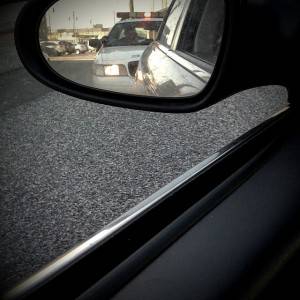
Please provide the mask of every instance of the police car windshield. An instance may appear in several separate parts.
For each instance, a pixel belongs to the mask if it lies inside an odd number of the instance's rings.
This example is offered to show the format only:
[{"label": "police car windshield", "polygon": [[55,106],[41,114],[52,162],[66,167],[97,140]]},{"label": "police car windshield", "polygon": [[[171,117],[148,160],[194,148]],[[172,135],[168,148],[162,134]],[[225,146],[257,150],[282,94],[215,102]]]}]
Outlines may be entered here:
[{"label": "police car windshield", "polygon": [[156,39],[159,28],[162,22],[160,21],[152,21],[131,21],[119,23],[114,26],[109,35],[105,47],[121,46],[142,45],[149,45],[152,41]]}]

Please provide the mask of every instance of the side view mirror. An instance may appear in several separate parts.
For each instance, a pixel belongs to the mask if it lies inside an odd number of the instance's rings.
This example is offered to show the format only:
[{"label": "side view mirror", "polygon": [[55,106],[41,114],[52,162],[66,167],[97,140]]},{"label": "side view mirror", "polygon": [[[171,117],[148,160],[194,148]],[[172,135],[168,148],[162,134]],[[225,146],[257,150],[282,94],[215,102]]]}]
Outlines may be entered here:
[{"label": "side view mirror", "polygon": [[[76,62],[76,77],[73,70],[69,75],[67,68],[60,68],[61,61],[50,58],[50,66],[65,78],[76,82],[91,88],[137,96],[172,98],[189,97],[197,95],[205,88],[211,77],[219,54],[223,35],[225,18],[225,0],[174,0],[170,7],[169,17],[163,25],[163,18],[155,18],[148,14],[146,18],[144,13],[125,16],[117,23],[112,16],[111,23],[112,27],[109,31],[109,35],[104,34],[104,27],[102,23],[90,29],[79,28],[75,37],[79,36],[83,43],[90,30],[93,35],[103,36],[100,40],[96,39],[89,40],[89,46],[98,51],[92,66],[86,62],[82,55],[78,58],[82,62]],[[65,19],[61,17],[61,20],[53,19],[51,25],[55,28],[68,26]],[[91,9],[90,14],[97,10],[97,4],[90,0],[86,0],[91,2]],[[57,39],[61,37],[51,30],[48,34],[48,40],[54,35]],[[61,8],[66,7],[67,0],[58,0]],[[59,33],[67,36],[68,30],[59,28]],[[102,17],[115,15],[107,11],[102,13]],[[75,3],[76,11],[81,12],[80,5]],[[45,16],[45,21],[49,20],[50,8]],[[111,10],[111,6],[103,5],[107,10]],[[87,73],[93,73],[90,78],[85,77]],[[79,18],[84,20],[85,15],[79,15]],[[45,28],[39,32],[46,32],[48,28]],[[40,26],[46,26],[44,21]],[[69,62],[70,69],[73,62]],[[178,22],[178,26],[173,25]],[[98,34],[94,30],[99,30]]]},{"label": "side view mirror", "polygon": [[[70,95],[94,102],[129,108],[165,112],[190,112],[205,108],[235,93],[261,85],[282,85],[293,88],[297,87],[297,77],[291,75],[298,72],[297,66],[299,48],[297,36],[300,26],[296,12],[299,4],[297,0],[290,0],[283,14],[280,9],[285,0],[272,1],[254,0],[237,1],[231,0],[173,0],[168,7],[158,7],[157,10],[165,12],[165,19],[146,17],[144,12],[135,12],[134,17],[125,17],[124,13],[117,14],[113,12],[124,10],[123,6],[113,8],[103,0],[79,2],[64,0],[31,0],[25,5],[16,23],[15,37],[18,53],[24,65],[36,78],[52,88]],[[90,43],[91,48],[96,46],[99,51],[95,53],[81,49],[81,55],[56,58],[49,50],[45,59],[45,50],[40,43],[67,40],[73,43],[87,42],[96,36],[103,36],[101,40],[95,39]],[[77,12],[83,28],[70,29],[68,16],[70,9]],[[96,13],[99,24],[93,26],[90,22],[90,17]],[[55,4],[60,6],[60,14],[56,14]],[[81,14],[83,4],[88,10]],[[152,8],[152,0],[148,3]]]},{"label": "side view mirror", "polygon": [[108,40],[108,36],[103,36],[101,40],[102,45],[106,46],[105,45],[107,44]]},{"label": "side view mirror", "polygon": [[96,39],[90,39],[89,42],[89,46],[98,50],[100,49],[102,44],[101,41],[102,40]]}]

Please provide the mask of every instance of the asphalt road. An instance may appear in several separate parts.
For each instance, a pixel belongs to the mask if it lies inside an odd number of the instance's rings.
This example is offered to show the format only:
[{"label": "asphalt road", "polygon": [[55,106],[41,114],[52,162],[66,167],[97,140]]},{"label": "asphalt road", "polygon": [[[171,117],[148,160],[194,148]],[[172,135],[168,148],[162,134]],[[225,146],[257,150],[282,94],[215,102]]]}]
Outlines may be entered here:
[{"label": "asphalt road", "polygon": [[50,61],[49,64],[55,71],[64,77],[77,83],[92,87],[94,86],[93,82],[93,78],[92,69],[93,61],[82,61],[78,60],[80,61]]},{"label": "asphalt road", "polygon": [[177,115],[143,112],[99,105],[64,95],[46,87],[32,78],[22,66],[16,54],[11,34],[0,34],[0,60],[4,62],[0,67],[0,253],[0,289],[11,287],[69,249],[98,231],[104,226],[175,178],[239,136],[260,123],[286,105],[286,91],[278,87],[264,87],[241,93],[201,112]]}]

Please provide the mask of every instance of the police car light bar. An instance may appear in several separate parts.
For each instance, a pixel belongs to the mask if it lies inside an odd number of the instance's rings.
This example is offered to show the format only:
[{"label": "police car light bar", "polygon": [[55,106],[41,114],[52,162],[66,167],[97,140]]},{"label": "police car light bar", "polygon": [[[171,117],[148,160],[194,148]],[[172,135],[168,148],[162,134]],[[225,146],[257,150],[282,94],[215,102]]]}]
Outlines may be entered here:
[{"label": "police car light bar", "polygon": [[134,13],[126,12],[118,12],[117,15],[117,17],[123,19],[121,20],[132,18],[163,18],[165,14],[164,12],[132,12]]}]

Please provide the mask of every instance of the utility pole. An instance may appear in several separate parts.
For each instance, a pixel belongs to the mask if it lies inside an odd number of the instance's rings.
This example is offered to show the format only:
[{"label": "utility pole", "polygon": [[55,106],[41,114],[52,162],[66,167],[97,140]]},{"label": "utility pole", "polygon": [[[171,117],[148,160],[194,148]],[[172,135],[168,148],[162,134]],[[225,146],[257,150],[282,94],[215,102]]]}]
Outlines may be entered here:
[{"label": "utility pole", "polygon": [[48,22],[49,32],[51,36],[51,20],[50,13],[49,11],[48,20]]},{"label": "utility pole", "polygon": [[134,13],[134,0],[129,0],[129,9],[130,13]]},{"label": "utility pole", "polygon": [[46,41],[47,39],[48,41],[48,29],[46,17],[45,15],[42,19],[41,24],[39,30],[39,36],[40,40]]},{"label": "utility pole", "polygon": [[[51,12],[50,9],[48,14],[49,18],[49,32],[51,36],[52,31],[51,24],[51,18],[50,14],[51,16]],[[56,8],[52,7],[52,13],[54,16],[55,9]]]},{"label": "utility pole", "polygon": [[73,18],[73,35],[75,38],[75,13],[73,10],[73,16],[72,14]]},{"label": "utility pole", "polygon": [[[91,31],[93,33],[93,29],[92,18],[90,18],[90,28],[88,30],[89,36],[90,34]],[[91,30],[90,29],[91,27]]]}]

